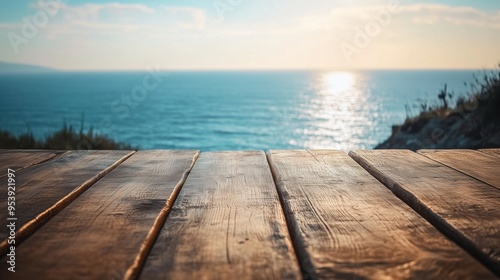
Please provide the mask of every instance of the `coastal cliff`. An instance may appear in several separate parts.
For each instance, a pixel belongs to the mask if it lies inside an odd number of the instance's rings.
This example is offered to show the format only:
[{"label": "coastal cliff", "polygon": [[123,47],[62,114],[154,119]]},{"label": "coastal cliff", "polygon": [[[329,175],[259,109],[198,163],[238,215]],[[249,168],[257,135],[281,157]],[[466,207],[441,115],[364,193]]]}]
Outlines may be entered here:
[{"label": "coastal cliff", "polygon": [[440,105],[429,108],[423,105],[424,110],[417,117],[409,118],[401,125],[393,125],[391,136],[386,140],[375,147],[375,149],[408,149],[412,150],[425,149],[467,149],[500,148],[500,71],[498,70],[487,75],[480,81],[476,79],[477,83],[468,97],[460,98],[452,109],[448,105],[453,94],[446,92],[446,88],[439,93]]}]

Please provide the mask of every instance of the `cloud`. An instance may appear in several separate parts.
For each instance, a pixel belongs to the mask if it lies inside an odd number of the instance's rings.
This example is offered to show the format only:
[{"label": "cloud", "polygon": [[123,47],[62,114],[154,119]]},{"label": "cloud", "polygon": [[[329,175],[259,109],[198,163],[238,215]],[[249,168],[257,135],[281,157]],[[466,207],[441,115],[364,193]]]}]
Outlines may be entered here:
[{"label": "cloud", "polygon": [[[68,60],[67,65],[87,67],[98,65],[112,68],[118,65],[139,65],[145,61],[167,60],[177,67],[224,67],[230,64],[236,67],[253,67],[263,60],[269,65],[277,66],[289,63],[297,65],[343,65],[344,59],[337,46],[342,41],[351,42],[356,33],[356,28],[364,28],[377,14],[387,9],[386,0],[354,1],[336,1],[323,0],[324,4],[319,7],[303,0],[293,0],[304,4],[296,6],[304,8],[283,7],[282,15],[259,17],[258,5],[241,10],[241,17],[222,22],[216,18],[212,9],[204,10],[182,4],[178,6],[167,6],[154,2],[128,4],[112,3],[96,3],[78,4],[61,0],[68,4],[61,7],[57,16],[50,17],[48,24],[39,28],[40,35],[28,45],[23,45],[23,59],[33,58],[43,60],[49,65],[56,59],[62,68]],[[495,57],[499,42],[496,33],[500,27],[500,11],[421,3],[401,5],[399,13],[393,15],[392,23],[388,25],[360,59],[360,65],[383,65],[387,53],[399,53],[391,59],[402,65],[406,62],[411,63],[408,53],[420,54],[426,51],[436,56],[421,55],[422,62],[415,59],[416,66],[440,56],[453,62],[453,53],[472,53],[472,57],[461,54],[457,59],[468,56],[471,64],[477,55]],[[4,38],[11,31],[21,34],[23,23],[21,17],[12,22],[0,22],[0,33]],[[422,41],[428,36],[451,39],[454,45],[443,47],[442,41]],[[22,17],[31,18],[37,11],[33,9]],[[265,5],[260,7],[269,13],[274,10]],[[449,32],[450,27],[459,30],[465,32]],[[3,46],[8,46],[8,40],[3,40]],[[203,45],[204,52],[199,51],[199,45]],[[355,3],[369,2],[370,6]],[[469,51],[481,48],[481,52]],[[94,56],[101,59],[85,59]],[[471,40],[477,34],[477,40]],[[471,26],[465,28],[455,26]]]},{"label": "cloud", "polygon": [[101,5],[101,9],[103,10],[107,10],[115,12],[139,12],[149,14],[155,13],[155,10],[145,5],[141,4],[130,4],[112,3],[108,3],[110,4],[105,4]]},{"label": "cloud", "polygon": [[[398,13],[393,13],[392,16],[398,16],[398,20],[403,20],[408,19],[414,24],[440,24],[445,23],[457,25],[500,29],[500,11],[486,12],[471,7],[459,6],[452,6],[436,4],[415,4],[411,5],[400,5]],[[299,29],[312,31],[319,30],[328,30],[333,28],[340,29],[352,29],[369,21],[374,19],[377,14],[389,10],[388,5],[379,5],[375,6],[367,6],[357,7],[353,6],[336,8],[330,11],[329,14],[318,14],[300,18],[298,21]]]},{"label": "cloud", "polygon": [[400,9],[395,14],[391,5],[378,5],[374,6],[364,6],[360,7],[354,6],[350,6],[335,8],[326,13],[306,16],[298,19],[298,28],[301,30],[311,31],[336,29],[347,30],[351,30],[359,25],[374,19],[379,14],[382,12],[391,14],[391,17],[400,12]]},{"label": "cloud", "polygon": [[179,21],[177,25],[178,27],[186,29],[191,29],[200,30],[205,29],[206,25],[207,18],[205,12],[199,9],[188,7],[167,7],[166,10],[169,14]]},{"label": "cloud", "polygon": [[500,29],[500,11],[492,12],[488,13],[471,7],[459,6],[454,7],[445,5],[433,4],[415,4],[402,7],[402,13],[403,13],[412,18],[413,22],[419,24],[435,24],[444,22],[456,25],[472,26],[477,27],[483,27],[496,29]]},{"label": "cloud", "polygon": [[86,4],[78,6],[69,6],[65,4],[62,4],[61,9],[63,13],[65,18],[69,20],[77,20],[94,21],[100,19],[100,16],[105,15],[118,16],[122,16],[142,14],[151,14],[155,12],[155,10],[145,5],[141,4],[125,4],[117,3],[95,4]]}]

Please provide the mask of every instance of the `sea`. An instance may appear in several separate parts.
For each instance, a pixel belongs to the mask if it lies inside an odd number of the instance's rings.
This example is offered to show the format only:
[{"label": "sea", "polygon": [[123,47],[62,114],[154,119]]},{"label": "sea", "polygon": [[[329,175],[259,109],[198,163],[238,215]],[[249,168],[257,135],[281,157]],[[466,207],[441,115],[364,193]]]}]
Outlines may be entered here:
[{"label": "sea", "polygon": [[166,71],[146,70],[138,72],[62,72],[11,74],[0,74],[0,128],[18,135],[30,131],[40,140],[67,124],[79,131],[82,125],[85,132],[91,128],[95,132],[142,149],[195,149],[203,151],[220,150],[327,149],[351,150],[356,149],[371,149],[391,135],[391,125],[400,124],[408,117],[418,113],[422,104],[438,104],[437,94],[446,84],[448,92],[454,92],[454,99],[468,94],[475,75],[481,76],[482,70],[450,70],[317,71]]}]

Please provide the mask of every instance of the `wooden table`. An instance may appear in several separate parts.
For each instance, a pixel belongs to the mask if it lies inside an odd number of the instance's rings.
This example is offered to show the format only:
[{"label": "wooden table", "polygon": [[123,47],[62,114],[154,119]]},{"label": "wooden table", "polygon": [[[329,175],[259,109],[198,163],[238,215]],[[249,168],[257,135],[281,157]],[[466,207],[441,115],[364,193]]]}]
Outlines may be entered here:
[{"label": "wooden table", "polygon": [[[70,151],[0,150],[2,187],[0,193],[1,244],[0,279],[287,279],[497,279],[500,274],[500,150],[423,150],[416,153],[406,150],[351,151],[311,150],[208,152],[188,151]],[[9,240],[15,240],[15,273],[9,271],[12,248]],[[9,175],[15,180],[15,193],[7,193]],[[15,196],[15,210],[8,212],[9,197]],[[6,226],[13,222],[16,230],[11,233]]]}]

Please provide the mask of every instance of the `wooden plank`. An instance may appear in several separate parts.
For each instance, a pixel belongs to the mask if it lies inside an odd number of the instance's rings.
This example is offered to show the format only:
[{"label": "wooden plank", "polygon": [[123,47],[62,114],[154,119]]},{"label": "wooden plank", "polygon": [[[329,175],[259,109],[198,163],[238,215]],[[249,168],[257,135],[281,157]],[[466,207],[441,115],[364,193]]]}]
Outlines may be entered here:
[{"label": "wooden plank", "polygon": [[419,153],[425,156],[445,165],[477,179],[490,185],[500,189],[500,157],[493,156],[474,150],[420,150]]},{"label": "wooden plank", "polygon": [[210,152],[202,153],[186,181],[148,258],[141,274],[142,279],[297,279],[301,276],[286,226],[285,220],[274,183],[264,153],[260,151],[247,151],[243,152]]},{"label": "wooden plank", "polygon": [[500,157],[500,149],[482,149],[478,151],[480,151],[480,152],[488,154],[493,156]]},{"label": "wooden plank", "polygon": [[[16,208],[15,212],[16,224],[16,244],[18,245],[80,195],[97,181],[135,152],[128,151],[71,151],[62,156],[38,165],[29,167],[16,175],[15,198]],[[0,255],[6,254],[9,247],[7,243],[8,230],[1,230],[0,235]],[[0,209],[7,209],[7,188],[1,188],[0,193]],[[5,221],[8,217],[7,211],[0,211],[0,219]]]},{"label": "wooden plank", "polygon": [[394,195],[353,160],[345,152],[320,150],[302,151],[269,151],[268,156],[279,193],[281,197],[294,243],[303,270],[308,273],[309,278],[332,279],[406,279],[417,278],[426,279],[469,278],[473,275],[480,278],[495,278],[493,274],[463,250],[448,239]]},{"label": "wooden plank", "polygon": [[399,197],[449,237],[486,265],[500,276],[500,190],[483,183],[423,156],[407,150],[376,150],[374,151],[356,151],[349,153],[353,158],[373,175],[381,181]]},{"label": "wooden plank", "polygon": [[[128,267],[132,265],[141,249],[141,244],[154,241],[159,230],[165,220],[158,220],[158,216],[164,211],[169,201],[173,201],[197,156],[198,151],[139,151],[103,178],[27,240],[18,248],[16,264],[19,268],[15,276],[20,279],[123,279]],[[0,279],[8,275],[6,260],[2,260],[0,266]]]},{"label": "wooden plank", "polygon": [[27,167],[41,163],[50,160],[58,155],[65,153],[61,151],[47,151],[37,150],[33,151],[27,150],[0,150],[0,169],[2,173],[0,177],[5,177],[7,172],[7,168],[9,168],[18,171]]}]

